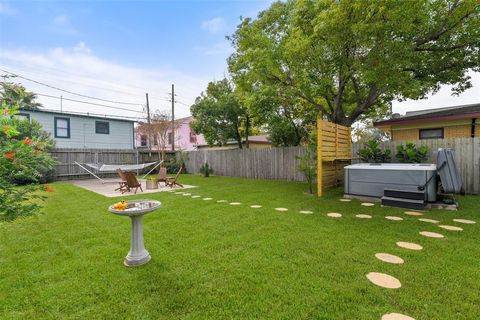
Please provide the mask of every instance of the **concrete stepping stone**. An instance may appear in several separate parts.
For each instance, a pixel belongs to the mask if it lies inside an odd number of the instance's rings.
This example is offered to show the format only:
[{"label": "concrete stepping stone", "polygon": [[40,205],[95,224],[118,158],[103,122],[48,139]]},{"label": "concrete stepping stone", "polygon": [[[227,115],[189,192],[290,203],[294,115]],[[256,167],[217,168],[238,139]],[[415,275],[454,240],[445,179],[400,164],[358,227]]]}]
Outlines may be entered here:
[{"label": "concrete stepping stone", "polygon": [[339,198],[339,201],[344,202],[350,202],[353,200],[345,198],[341,198],[340,200]]},{"label": "concrete stepping stone", "polygon": [[231,202],[230,205],[239,205],[242,203],[238,202]]},{"label": "concrete stepping stone", "polygon": [[299,213],[304,214],[313,214],[313,211],[307,210],[300,210]]},{"label": "concrete stepping stone", "polygon": [[453,219],[454,223],[455,222],[466,224],[475,224],[476,222],[472,220],[460,219]]},{"label": "concrete stepping stone", "polygon": [[373,203],[361,203],[362,206],[370,207],[376,205]]},{"label": "concrete stepping stone", "polygon": [[342,217],[342,214],[333,212],[334,213],[329,213],[326,215],[332,218],[338,218]]},{"label": "concrete stepping stone", "polygon": [[226,203],[229,201],[225,200],[218,200],[217,203]]},{"label": "concrete stepping stone", "polygon": [[403,219],[403,218],[396,216],[385,216],[385,219],[395,221],[402,221]]},{"label": "concrete stepping stone", "polygon": [[289,210],[286,208],[275,208],[276,211],[285,212]]},{"label": "concrete stepping stone", "polygon": [[392,289],[396,289],[401,287],[401,284],[399,280],[387,274],[375,272],[369,272],[366,277],[369,281],[378,286],[385,288]]},{"label": "concrete stepping stone", "polygon": [[423,249],[423,247],[421,245],[409,242],[405,242],[399,241],[401,242],[396,242],[397,246],[401,247],[401,248],[418,251]]},{"label": "concrete stepping stone", "polygon": [[192,196],[190,197],[192,198],[199,198],[202,196],[196,195]]},{"label": "concrete stepping stone", "polygon": [[418,220],[424,222],[432,223],[436,224],[440,222],[437,220],[423,218],[419,218]]},{"label": "concrete stepping stone", "polygon": [[413,211],[408,211],[404,212],[404,214],[412,216],[422,216],[423,214],[419,212]]},{"label": "concrete stepping stone", "polygon": [[455,226],[445,225],[439,225],[440,228],[451,231],[463,231],[463,228]]},{"label": "concrete stepping stone", "polygon": [[405,261],[401,258],[397,256],[386,253],[376,253],[375,256],[378,259],[385,262],[395,264],[403,264],[404,262]]},{"label": "concrete stepping stone", "polygon": [[372,217],[371,215],[363,214],[358,214],[354,216],[361,219],[371,219]]},{"label": "concrete stepping stone", "polygon": [[255,209],[263,207],[260,205],[251,205],[250,207]]},{"label": "concrete stepping stone", "polygon": [[191,196],[191,193],[183,193],[183,196]]},{"label": "concrete stepping stone", "polygon": [[402,314],[396,313],[390,313],[382,316],[381,320],[416,320],[413,318]]},{"label": "concrete stepping stone", "polygon": [[213,199],[214,198],[210,198],[206,197],[208,198],[203,198],[204,201],[208,201]]},{"label": "concrete stepping stone", "polygon": [[438,233],[426,231],[420,231],[422,232],[418,232],[422,235],[426,237],[437,238],[444,238],[444,235]]}]

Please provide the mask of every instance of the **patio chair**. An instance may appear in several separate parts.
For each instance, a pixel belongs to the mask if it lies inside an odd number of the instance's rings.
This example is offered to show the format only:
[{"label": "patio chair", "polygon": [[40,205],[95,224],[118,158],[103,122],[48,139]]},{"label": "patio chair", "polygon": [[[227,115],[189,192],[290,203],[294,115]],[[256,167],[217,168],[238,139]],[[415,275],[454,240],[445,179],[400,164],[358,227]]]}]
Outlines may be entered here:
[{"label": "patio chair", "polygon": [[167,174],[167,168],[162,166],[162,167],[159,168],[159,172],[158,177],[157,179],[158,183],[163,182],[166,184]]},{"label": "patio chair", "polygon": [[128,191],[131,191],[134,187],[135,189],[134,193],[136,194],[136,193],[139,187],[142,192],[143,192],[142,186],[141,185],[138,181],[134,173],[132,172],[126,172],[124,173],[126,177]]},{"label": "patio chair", "polygon": [[117,183],[119,183],[119,187],[115,189],[115,191],[119,190],[122,194],[128,191],[129,191],[127,184],[127,180],[125,174],[125,172],[120,169],[117,169],[116,172],[119,177],[120,177],[121,181]]},{"label": "patio chair", "polygon": [[177,180],[179,176],[182,171],[183,168],[181,166],[175,177],[166,177],[165,184],[166,182],[166,186],[170,186],[172,188],[176,185],[177,185],[183,188],[183,185],[177,182]]}]

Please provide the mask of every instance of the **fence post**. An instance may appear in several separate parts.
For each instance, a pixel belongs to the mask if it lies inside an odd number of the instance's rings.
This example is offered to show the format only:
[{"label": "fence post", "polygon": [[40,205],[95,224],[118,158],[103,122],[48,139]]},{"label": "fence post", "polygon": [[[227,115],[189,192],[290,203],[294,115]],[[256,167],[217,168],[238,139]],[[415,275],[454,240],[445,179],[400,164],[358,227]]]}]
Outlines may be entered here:
[{"label": "fence post", "polygon": [[322,152],[322,121],[321,116],[317,117],[317,194],[318,196],[322,196],[322,184],[323,186],[322,180],[323,170],[322,165],[323,167]]}]

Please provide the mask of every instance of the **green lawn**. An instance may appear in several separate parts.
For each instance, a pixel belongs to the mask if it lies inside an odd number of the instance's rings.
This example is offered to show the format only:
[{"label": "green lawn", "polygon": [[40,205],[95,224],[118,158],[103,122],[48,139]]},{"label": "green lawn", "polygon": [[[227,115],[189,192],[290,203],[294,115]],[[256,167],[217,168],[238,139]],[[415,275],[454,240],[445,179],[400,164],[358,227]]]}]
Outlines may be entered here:
[{"label": "green lawn", "polygon": [[[209,201],[168,193],[147,194],[128,198],[150,198],[162,201],[162,209],[144,217],[144,233],[146,246],[153,258],[146,266],[126,269],[122,264],[129,247],[130,219],[107,213],[107,206],[121,198],[106,198],[66,183],[51,184],[56,191],[48,194],[43,214],[0,224],[0,319],[350,319],[380,319],[384,313],[399,312],[420,319],[480,319],[480,202],[477,196],[460,197],[461,210],[457,212],[443,211],[426,212],[423,216],[465,228],[462,232],[448,231],[404,214],[400,208],[362,207],[358,201],[347,203],[340,202],[341,190],[332,191],[320,199],[303,193],[306,188],[305,184],[220,177],[207,178],[183,175],[182,182],[200,187],[188,190],[194,195],[215,198]],[[371,271],[388,273],[403,282],[400,289],[384,289],[371,284],[365,277]],[[373,255],[382,251],[405,258],[405,265],[394,265],[379,261]],[[425,248],[421,251],[411,251],[395,246],[397,241],[416,242]],[[425,238],[418,233],[424,230],[445,234],[445,239]],[[452,222],[453,218],[474,219],[478,224],[463,225]],[[390,221],[383,218],[387,215],[403,216],[404,221]],[[358,219],[353,216],[358,213],[372,214],[374,219]],[[343,213],[342,219],[332,219],[325,215],[329,212]],[[239,207],[215,201],[220,199],[241,202]],[[313,215],[298,214],[298,210],[313,210]],[[287,207],[289,212],[276,212],[274,207]],[[251,204],[263,205],[261,209],[250,209]]]}]

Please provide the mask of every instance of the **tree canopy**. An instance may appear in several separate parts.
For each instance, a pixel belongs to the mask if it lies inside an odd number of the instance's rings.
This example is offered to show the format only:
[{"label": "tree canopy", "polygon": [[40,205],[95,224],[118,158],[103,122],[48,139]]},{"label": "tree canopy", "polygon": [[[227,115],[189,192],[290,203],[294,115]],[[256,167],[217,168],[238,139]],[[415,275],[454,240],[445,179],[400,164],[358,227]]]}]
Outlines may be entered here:
[{"label": "tree canopy", "polygon": [[273,3],[270,8],[260,13],[256,19],[244,18],[230,39],[236,51],[229,57],[229,69],[242,99],[251,111],[262,108],[273,114],[286,107],[292,113],[309,114],[313,111],[320,112],[330,121],[349,126],[356,121],[388,112],[389,102],[396,99],[419,99],[439,90],[441,85],[452,85],[454,93],[459,93],[471,87],[468,71],[480,71],[480,3],[476,0],[425,0],[407,1],[385,0],[357,1],[307,0],[289,0]]}]

